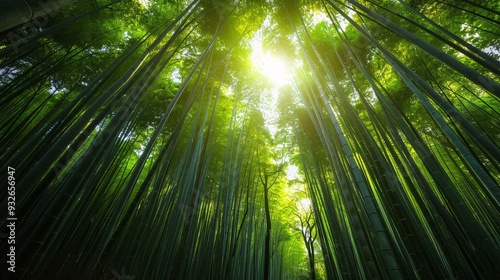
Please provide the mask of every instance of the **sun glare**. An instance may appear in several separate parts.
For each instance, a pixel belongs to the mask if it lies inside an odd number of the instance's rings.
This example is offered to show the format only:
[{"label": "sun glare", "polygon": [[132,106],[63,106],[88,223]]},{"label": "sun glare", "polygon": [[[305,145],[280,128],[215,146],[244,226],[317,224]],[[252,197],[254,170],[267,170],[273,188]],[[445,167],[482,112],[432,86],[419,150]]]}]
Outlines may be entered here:
[{"label": "sun glare", "polygon": [[138,1],[143,7],[147,9],[148,7],[149,9],[150,3],[151,5],[150,0],[138,0]]},{"label": "sun glare", "polygon": [[262,43],[261,38],[255,37],[251,40],[252,51],[251,58],[253,66],[258,71],[271,82],[274,87],[278,88],[291,83],[290,79],[291,71],[290,72],[291,67],[288,62],[279,56],[279,54],[275,55],[268,52],[265,52],[262,48]]},{"label": "sun glare", "polygon": [[289,67],[286,62],[282,59],[267,53],[260,53],[253,58],[253,63],[255,68],[268,79],[269,79],[273,86],[278,87],[285,85],[290,83],[289,79]]},{"label": "sun glare", "polygon": [[251,61],[252,72],[260,74],[261,78],[269,87],[260,92],[261,102],[260,107],[265,119],[265,124],[272,136],[273,134],[274,136],[278,129],[277,122],[279,117],[276,109],[279,101],[280,90],[285,86],[292,85],[293,83],[293,71],[294,63],[286,59],[284,54],[279,52],[279,50],[275,50],[272,52],[264,48],[264,37],[263,30],[271,25],[270,20],[266,19],[263,24],[262,28],[255,33],[253,37],[249,41],[251,49],[251,53],[250,57]]}]

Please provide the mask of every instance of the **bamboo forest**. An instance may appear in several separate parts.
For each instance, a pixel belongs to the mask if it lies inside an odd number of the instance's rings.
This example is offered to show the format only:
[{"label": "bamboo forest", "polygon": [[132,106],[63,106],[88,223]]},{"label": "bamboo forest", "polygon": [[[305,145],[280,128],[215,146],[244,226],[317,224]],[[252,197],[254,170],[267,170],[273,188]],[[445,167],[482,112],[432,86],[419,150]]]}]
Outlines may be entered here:
[{"label": "bamboo forest", "polygon": [[194,279],[301,279],[500,279],[500,4],[499,0],[5,0],[0,0],[0,223],[1,279]]}]

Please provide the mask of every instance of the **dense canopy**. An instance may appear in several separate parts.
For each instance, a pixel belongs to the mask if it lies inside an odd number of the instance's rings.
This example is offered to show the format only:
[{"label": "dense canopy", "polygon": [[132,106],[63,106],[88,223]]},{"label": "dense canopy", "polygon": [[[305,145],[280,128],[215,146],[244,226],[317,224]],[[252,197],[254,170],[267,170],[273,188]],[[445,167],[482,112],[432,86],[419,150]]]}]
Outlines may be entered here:
[{"label": "dense canopy", "polygon": [[161,0],[18,1],[4,0],[0,2],[0,160],[2,171],[0,248],[8,266],[2,276],[24,279],[494,279],[500,275],[500,15],[498,0],[320,0],[208,0],[167,1]]}]

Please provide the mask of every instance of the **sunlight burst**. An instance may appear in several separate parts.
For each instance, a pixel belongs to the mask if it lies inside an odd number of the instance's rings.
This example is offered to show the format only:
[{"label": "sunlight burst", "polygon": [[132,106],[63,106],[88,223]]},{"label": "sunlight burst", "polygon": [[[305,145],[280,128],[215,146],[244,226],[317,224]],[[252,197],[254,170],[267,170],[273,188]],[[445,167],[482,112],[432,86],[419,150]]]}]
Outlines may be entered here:
[{"label": "sunlight burst", "polygon": [[292,64],[279,54],[275,54],[265,51],[263,47],[263,39],[262,30],[259,30],[250,41],[251,51],[251,63],[254,70],[261,74],[263,78],[271,85],[271,88],[267,89],[262,93],[261,98],[262,98],[261,109],[265,118],[266,127],[270,130],[271,135],[275,135],[277,128],[276,122],[278,118],[276,110],[280,90],[283,86],[292,84]]},{"label": "sunlight burst", "polygon": [[149,7],[151,4],[150,0],[138,0],[138,1],[145,9],[149,8]]},{"label": "sunlight burst", "polygon": [[284,60],[267,53],[259,53],[251,57],[255,68],[270,81],[272,85],[279,88],[280,87],[287,84],[290,84],[290,75],[289,70],[290,68]]},{"label": "sunlight burst", "polygon": [[285,60],[277,54],[273,54],[263,50],[262,34],[259,34],[252,38],[250,43],[252,48],[251,59],[254,68],[258,71],[272,83],[273,87],[278,88],[282,87],[282,86],[291,84],[291,69],[292,65],[289,65],[288,61]]}]

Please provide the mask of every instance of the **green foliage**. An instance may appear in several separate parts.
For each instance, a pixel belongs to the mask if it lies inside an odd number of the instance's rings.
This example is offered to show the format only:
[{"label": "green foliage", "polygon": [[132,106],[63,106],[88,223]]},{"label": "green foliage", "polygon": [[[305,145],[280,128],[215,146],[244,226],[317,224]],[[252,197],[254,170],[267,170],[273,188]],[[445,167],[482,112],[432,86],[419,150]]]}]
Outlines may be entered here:
[{"label": "green foliage", "polygon": [[[198,1],[152,1],[146,8],[137,1],[94,1],[78,1],[52,15],[39,29],[15,28],[0,43],[0,157],[4,171],[8,166],[16,168],[16,270],[25,279],[108,279],[120,273],[145,279],[491,279],[500,274],[497,264],[500,260],[500,117],[499,4],[495,1]],[[261,35],[264,50],[290,62],[292,81],[278,89],[253,66],[251,40]],[[0,208],[7,209],[9,197],[2,191]],[[285,175],[292,166],[300,169],[293,179]],[[270,96],[278,101],[269,116]]]}]

